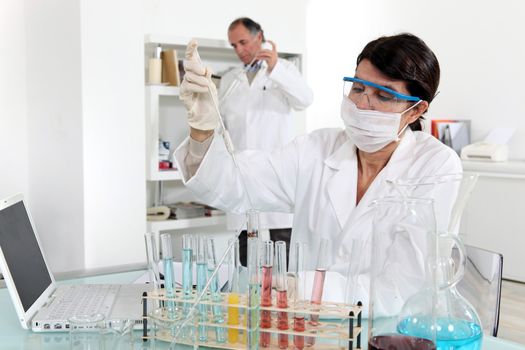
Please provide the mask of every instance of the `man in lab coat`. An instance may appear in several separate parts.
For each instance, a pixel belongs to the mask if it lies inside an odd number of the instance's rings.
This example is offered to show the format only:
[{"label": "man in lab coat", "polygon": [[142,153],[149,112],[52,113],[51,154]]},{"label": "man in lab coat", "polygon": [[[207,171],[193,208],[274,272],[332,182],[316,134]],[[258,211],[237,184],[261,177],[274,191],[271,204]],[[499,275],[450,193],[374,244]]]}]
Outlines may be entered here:
[{"label": "man in lab coat", "polygon": [[[460,159],[455,152],[427,133],[422,132],[422,116],[427,110],[437,91],[440,75],[439,63],[433,53],[422,40],[411,34],[401,34],[379,38],[367,44],[358,57],[354,77],[344,77],[345,91],[342,97],[341,115],[345,129],[321,129],[295,139],[292,143],[272,152],[248,151],[237,153],[235,158],[239,168],[235,167],[221,137],[213,136],[218,117],[211,107],[212,99],[207,88],[215,89],[208,72],[196,59],[196,42],[187,46],[186,59],[193,68],[187,73],[181,87],[181,97],[188,110],[188,120],[191,128],[190,137],[181,144],[175,154],[186,184],[202,201],[221,208],[242,213],[250,207],[247,192],[255,208],[264,211],[294,212],[292,242],[306,242],[306,268],[313,270],[321,238],[327,238],[331,243],[328,269],[345,273],[345,265],[358,266],[353,290],[355,299],[367,303],[369,295],[373,210],[371,202],[390,193],[385,181],[390,180],[458,173],[462,171]],[[453,187],[441,189],[435,199],[436,215],[450,213],[458,188]],[[421,254],[423,250],[414,243],[407,246],[406,254]],[[352,256],[354,243],[361,247],[359,256]],[[438,223],[447,221],[437,218]]]},{"label": "man in lab coat", "polygon": [[[219,91],[220,108],[236,151],[251,150],[272,151],[289,143],[295,136],[292,110],[303,110],[312,103],[313,95],[297,68],[293,63],[278,57],[275,43],[266,40],[261,26],[250,18],[238,18],[231,23],[228,30],[228,38],[239,59],[244,65],[226,73],[221,79]],[[289,248],[293,215],[288,213],[275,213],[265,212],[260,214],[260,229],[270,229],[270,237],[273,241],[284,240]],[[228,214],[227,221],[228,229],[238,230],[246,220],[244,215]],[[247,240],[246,231],[240,235],[240,255],[241,263],[246,266],[246,250]]]}]

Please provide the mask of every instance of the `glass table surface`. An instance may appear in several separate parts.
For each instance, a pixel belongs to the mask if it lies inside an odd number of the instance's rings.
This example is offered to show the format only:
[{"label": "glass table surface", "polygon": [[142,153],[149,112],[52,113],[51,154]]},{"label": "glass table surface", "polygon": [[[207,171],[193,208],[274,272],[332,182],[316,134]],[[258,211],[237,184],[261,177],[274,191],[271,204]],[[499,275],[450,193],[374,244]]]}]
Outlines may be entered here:
[{"label": "glass table surface", "polygon": [[[17,319],[16,313],[11,301],[9,294],[6,288],[0,288],[0,349],[4,350],[33,349],[58,349],[69,349],[69,335],[67,332],[48,333],[36,333],[29,330],[23,330]],[[118,273],[69,280],[59,282],[60,284],[71,283],[131,283],[140,276],[144,274],[144,271],[134,271],[130,272]],[[484,335],[482,349],[485,350],[525,350],[525,345],[490,336]],[[152,342],[136,342],[134,349],[169,349],[168,343],[158,342],[154,347]],[[366,345],[366,329],[364,329],[362,345]],[[366,320],[363,320],[363,328],[366,328]],[[180,348],[190,349],[190,347],[185,346]],[[141,336],[137,331],[137,338]]]}]

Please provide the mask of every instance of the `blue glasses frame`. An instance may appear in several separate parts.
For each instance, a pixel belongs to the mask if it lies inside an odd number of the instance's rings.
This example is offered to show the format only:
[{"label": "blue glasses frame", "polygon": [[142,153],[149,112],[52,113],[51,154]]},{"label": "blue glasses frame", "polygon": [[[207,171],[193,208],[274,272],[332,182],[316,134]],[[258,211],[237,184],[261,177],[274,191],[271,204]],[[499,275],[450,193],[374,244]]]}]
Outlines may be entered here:
[{"label": "blue glasses frame", "polygon": [[344,77],[343,80],[344,81],[354,82],[373,87],[389,93],[393,95],[398,98],[403,100],[416,102],[421,101],[421,98],[415,96],[405,95],[400,93],[396,91],[385,87],[374,83],[369,81],[364,80],[353,77]]}]

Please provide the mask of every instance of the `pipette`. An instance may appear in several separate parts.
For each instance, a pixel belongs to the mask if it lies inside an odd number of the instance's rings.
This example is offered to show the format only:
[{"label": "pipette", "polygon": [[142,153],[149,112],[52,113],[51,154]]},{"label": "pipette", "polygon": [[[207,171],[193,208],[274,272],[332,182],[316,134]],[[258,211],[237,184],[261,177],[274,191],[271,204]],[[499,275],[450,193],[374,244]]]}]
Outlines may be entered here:
[{"label": "pipette", "polygon": [[[220,112],[218,102],[216,98],[216,94],[212,90],[210,83],[208,86],[208,92],[211,98],[216,112],[218,116],[219,122],[222,130],[222,134],[225,145],[228,152],[231,156],[234,164],[238,171],[240,181],[249,202],[250,208],[254,209],[253,203],[250,196],[241,171],[239,167],[235,156],[234,147],[229,133],[225,125],[224,120]],[[186,59],[192,59],[191,55],[195,55],[195,58],[200,62],[202,62],[200,58],[199,54],[197,50],[197,44],[196,40],[192,40],[188,45],[186,52]]]}]

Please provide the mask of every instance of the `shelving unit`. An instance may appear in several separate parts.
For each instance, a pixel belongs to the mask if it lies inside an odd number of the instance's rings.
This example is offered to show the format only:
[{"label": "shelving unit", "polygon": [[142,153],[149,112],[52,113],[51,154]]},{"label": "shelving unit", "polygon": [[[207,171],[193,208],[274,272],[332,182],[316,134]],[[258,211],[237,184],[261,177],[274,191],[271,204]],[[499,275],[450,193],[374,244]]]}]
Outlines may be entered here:
[{"label": "shelving unit", "polygon": [[[146,144],[146,172],[148,199],[148,206],[162,204],[164,195],[170,194],[170,201],[175,197],[171,195],[170,191],[179,193],[185,190],[181,182],[182,176],[178,170],[159,170],[158,143],[160,138],[170,142],[170,154],[181,143],[188,134],[185,109],[179,99],[179,88],[172,86],[145,84]],[[213,72],[219,76],[233,67],[239,66],[239,60],[228,42],[224,40],[201,38],[196,38],[199,44],[198,51],[204,64],[212,68]],[[209,229],[226,232],[226,216],[215,216],[191,219],[156,221],[147,222],[147,231],[159,233],[163,231],[182,230],[190,229],[194,231]],[[178,60],[184,59],[186,47],[191,38],[159,34],[147,34],[145,38],[144,48],[145,60],[145,82],[148,75],[148,58],[153,57],[156,46],[160,44],[163,50],[173,49],[177,51]],[[302,71],[302,54],[284,51],[279,51],[279,57],[290,60]]]},{"label": "shelving unit", "polygon": [[[170,155],[188,134],[185,110],[179,99],[179,87],[163,85],[145,85],[146,143],[146,174],[148,193],[148,206],[162,204],[164,195],[169,195],[172,190],[178,193],[185,191],[181,181],[183,176],[177,169],[159,169],[159,138],[170,142]],[[164,231],[190,230],[194,232],[211,227],[219,232],[226,232],[226,216],[214,216],[189,219],[154,221],[147,221],[147,230],[158,234]],[[237,58],[227,42],[223,40],[198,39],[200,54],[206,65],[212,66],[215,72],[226,69],[237,64]],[[178,60],[183,60],[186,46],[190,38],[165,35],[150,34],[145,36],[145,64],[152,55],[158,44],[162,46],[163,50],[173,49],[177,51]],[[186,202],[189,194],[180,199]],[[147,65],[145,71],[145,81],[147,78]]]},{"label": "shelving unit", "polygon": [[145,89],[145,99],[147,122],[146,128],[147,132],[147,154],[148,158],[147,165],[147,172],[146,177],[148,181],[162,181],[179,180],[182,178],[178,170],[159,170],[158,145],[159,132],[160,110],[160,100],[161,96],[179,97],[179,87],[157,85],[147,85]]},{"label": "shelving unit", "polygon": [[211,217],[205,217],[190,219],[169,220],[157,221],[152,221],[148,222],[148,230],[151,232],[158,232],[163,231],[183,229],[201,227],[220,225],[224,225],[226,221],[225,216],[213,216]]}]

